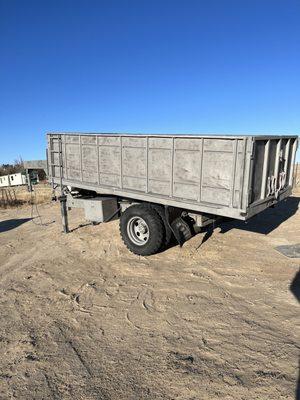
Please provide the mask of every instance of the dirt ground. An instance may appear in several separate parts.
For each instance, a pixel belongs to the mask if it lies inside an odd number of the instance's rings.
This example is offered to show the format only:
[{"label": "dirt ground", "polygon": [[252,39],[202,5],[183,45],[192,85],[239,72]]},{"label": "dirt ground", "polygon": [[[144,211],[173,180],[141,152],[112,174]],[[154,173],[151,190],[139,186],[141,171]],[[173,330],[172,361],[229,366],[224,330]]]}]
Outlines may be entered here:
[{"label": "dirt ground", "polygon": [[278,245],[300,243],[300,213],[298,209],[300,193],[247,223],[229,222],[216,227],[212,235],[201,233],[194,237],[181,248],[175,246],[160,254],[145,258],[130,254],[121,241],[118,230],[118,221],[96,226],[87,225],[80,210],[72,210],[69,215],[72,232],[67,235],[61,234],[59,204],[47,204],[38,206],[44,225],[40,227],[38,218],[31,219],[31,206],[0,211],[0,399],[139,399],[235,399],[296,399],[299,350],[299,259],[286,258],[274,248]]}]

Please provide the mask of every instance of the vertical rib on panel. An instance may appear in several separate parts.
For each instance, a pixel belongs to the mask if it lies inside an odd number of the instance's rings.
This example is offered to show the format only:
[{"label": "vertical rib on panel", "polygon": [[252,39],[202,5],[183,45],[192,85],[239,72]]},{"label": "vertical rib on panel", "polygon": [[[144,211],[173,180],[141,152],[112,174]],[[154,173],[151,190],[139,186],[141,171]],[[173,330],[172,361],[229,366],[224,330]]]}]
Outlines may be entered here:
[{"label": "vertical rib on panel", "polygon": [[65,164],[64,172],[64,176],[67,180],[68,179],[68,175],[67,162],[66,145],[66,138],[64,135],[64,157],[63,157]]},{"label": "vertical rib on panel", "polygon": [[279,141],[278,139],[276,150],[276,155],[274,171],[274,175],[276,179],[278,179],[279,169],[280,159],[280,155],[282,144],[282,139],[280,139]]},{"label": "vertical rib on panel", "polygon": [[238,141],[236,138],[234,141],[233,152],[232,169],[232,173],[231,190],[231,194],[229,206],[232,207],[233,207],[235,191],[235,187],[236,169],[237,155]]},{"label": "vertical rib on panel", "polygon": [[204,140],[205,139],[201,138],[201,143],[200,158],[199,163],[200,161],[200,171],[199,178],[200,176],[199,183],[199,200],[197,201],[201,202],[202,184],[202,179],[203,161],[203,156]]},{"label": "vertical rib on panel", "polygon": [[170,187],[170,197],[173,197],[174,179],[174,161],[175,143],[175,139],[173,136],[172,140],[172,144],[171,167]]},{"label": "vertical rib on panel", "polygon": [[99,153],[99,144],[98,135],[96,139],[97,156],[97,181],[99,186],[100,182],[100,168],[99,164],[100,160]]},{"label": "vertical rib on panel", "polygon": [[148,193],[149,189],[149,138],[147,135],[146,140],[146,188],[145,192]]},{"label": "vertical rib on panel", "polygon": [[270,140],[268,140],[265,146],[264,157],[263,169],[262,174],[261,194],[261,199],[264,199],[266,194],[267,175],[268,169],[269,156]]},{"label": "vertical rib on panel", "polygon": [[287,175],[288,169],[288,162],[290,150],[290,144],[291,140],[289,138],[286,144],[285,153],[284,159],[285,158],[284,167],[284,171]]},{"label": "vertical rib on panel", "polygon": [[295,164],[295,159],[297,147],[297,140],[294,140],[291,151],[292,151],[291,162],[290,167],[289,184],[291,187],[293,183],[294,172]]},{"label": "vertical rib on panel", "polygon": [[122,135],[120,138],[120,186],[122,190],[123,187],[123,139]]},{"label": "vertical rib on panel", "polygon": [[242,171],[240,183],[240,199],[239,206],[241,210],[243,206],[244,187],[245,174],[246,164],[246,156],[247,142],[245,137],[243,140],[243,152],[242,167]]},{"label": "vertical rib on panel", "polygon": [[53,137],[52,135],[50,138],[50,151],[51,173],[53,179],[55,176],[54,158],[53,149],[54,151]]},{"label": "vertical rib on panel", "polygon": [[80,162],[80,173],[81,181],[83,181],[83,174],[82,159],[82,147],[81,134],[79,137],[79,146]]}]

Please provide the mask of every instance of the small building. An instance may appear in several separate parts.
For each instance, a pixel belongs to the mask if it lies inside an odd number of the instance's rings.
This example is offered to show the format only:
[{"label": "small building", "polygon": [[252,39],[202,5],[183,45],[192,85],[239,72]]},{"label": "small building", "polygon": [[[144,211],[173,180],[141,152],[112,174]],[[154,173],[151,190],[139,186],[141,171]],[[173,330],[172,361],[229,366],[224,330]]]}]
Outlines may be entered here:
[{"label": "small building", "polygon": [[25,185],[27,183],[26,179],[26,175],[22,173],[17,173],[13,174],[10,174],[9,176],[10,186],[14,186]]},{"label": "small building", "polygon": [[7,175],[3,176],[0,176],[0,187],[8,187],[13,186],[26,185],[27,183],[26,175],[22,173],[16,173],[14,174]]},{"label": "small building", "polygon": [[9,183],[9,175],[5,175],[7,176],[0,176],[0,187],[5,187],[10,186]]}]

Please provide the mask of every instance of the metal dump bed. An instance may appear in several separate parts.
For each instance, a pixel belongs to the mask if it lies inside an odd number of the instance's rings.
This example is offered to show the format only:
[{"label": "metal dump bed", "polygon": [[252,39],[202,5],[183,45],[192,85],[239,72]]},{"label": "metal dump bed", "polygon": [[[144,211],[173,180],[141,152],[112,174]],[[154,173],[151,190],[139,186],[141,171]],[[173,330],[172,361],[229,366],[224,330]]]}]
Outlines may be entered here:
[{"label": "metal dump bed", "polygon": [[244,220],[291,194],[293,179],[293,171],[297,146],[297,136],[217,136],[185,135],[155,135],[50,133],[47,135],[48,145],[48,163],[49,175],[54,183],[95,191],[100,194],[114,195],[124,198],[174,206],[197,212],[229,217]]}]

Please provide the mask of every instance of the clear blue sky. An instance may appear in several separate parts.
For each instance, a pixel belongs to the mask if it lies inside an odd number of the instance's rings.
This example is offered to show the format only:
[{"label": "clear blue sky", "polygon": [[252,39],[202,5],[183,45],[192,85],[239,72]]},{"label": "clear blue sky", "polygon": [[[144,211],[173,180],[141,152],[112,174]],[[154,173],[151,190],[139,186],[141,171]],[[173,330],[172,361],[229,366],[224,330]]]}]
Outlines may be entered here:
[{"label": "clear blue sky", "polygon": [[19,155],[26,159],[45,158],[45,131],[56,131],[175,133],[283,133],[300,134],[300,0],[188,0],[182,1],[170,0],[105,0],[58,0],[0,0],[0,163],[12,161]]}]

